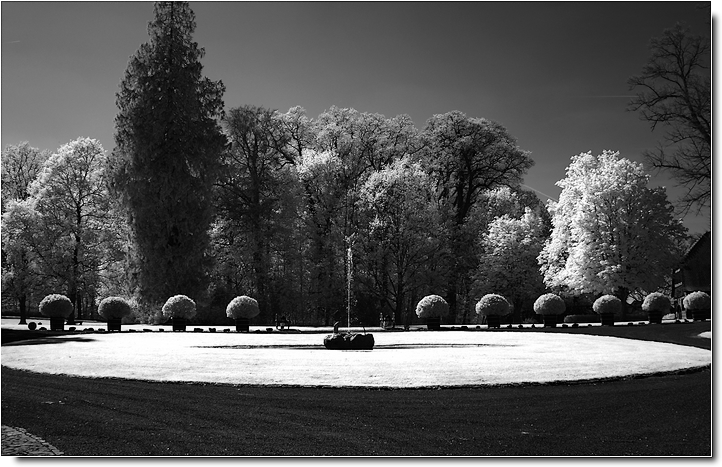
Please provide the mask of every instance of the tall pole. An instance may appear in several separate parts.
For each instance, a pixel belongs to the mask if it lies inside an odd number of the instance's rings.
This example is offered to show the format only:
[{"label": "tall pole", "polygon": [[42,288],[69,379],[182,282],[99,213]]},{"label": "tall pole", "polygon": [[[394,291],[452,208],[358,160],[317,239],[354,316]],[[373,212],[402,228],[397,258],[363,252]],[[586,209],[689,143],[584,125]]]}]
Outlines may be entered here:
[{"label": "tall pole", "polygon": [[351,318],[351,302],[352,266],[353,259],[352,246],[349,237],[349,243],[347,253],[347,311],[348,327],[350,332]]},{"label": "tall pole", "polygon": [[351,322],[351,298],[352,293],[351,289],[352,285],[353,257],[353,253],[352,249],[355,235],[354,233],[346,238],[348,246],[347,253],[347,325],[350,332]]}]

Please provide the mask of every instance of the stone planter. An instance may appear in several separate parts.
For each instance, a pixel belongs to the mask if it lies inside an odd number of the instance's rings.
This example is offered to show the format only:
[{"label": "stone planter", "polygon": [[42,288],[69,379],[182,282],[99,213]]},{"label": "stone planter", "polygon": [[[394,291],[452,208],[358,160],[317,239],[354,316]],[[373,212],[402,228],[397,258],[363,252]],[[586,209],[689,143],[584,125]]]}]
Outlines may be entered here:
[{"label": "stone planter", "polygon": [[66,319],[62,317],[50,317],[50,330],[53,331],[57,330],[62,331],[64,330],[64,327]]},{"label": "stone planter", "polygon": [[558,322],[558,315],[554,314],[550,314],[548,315],[542,315],[543,320],[544,324],[544,327],[556,327]]},{"label": "stone planter", "polygon": [[660,311],[649,311],[648,313],[649,323],[652,324],[661,324],[663,315],[664,314]]},{"label": "stone planter", "polygon": [[500,322],[501,320],[499,315],[491,314],[493,315],[488,315],[486,316],[487,324],[489,329],[494,328],[500,328]]},{"label": "stone planter", "polygon": [[600,315],[601,319],[601,323],[604,327],[604,325],[609,326],[614,326],[614,313],[601,313]]},{"label": "stone planter", "polygon": [[250,322],[249,318],[237,318],[235,319],[236,331],[239,332],[249,332],[249,322]]},{"label": "stone planter", "polygon": [[440,324],[441,318],[439,317],[433,317],[429,318],[426,318],[427,329],[430,330],[440,330]]},{"label": "stone planter", "polygon": [[122,319],[118,318],[113,318],[115,319],[109,319],[107,322],[107,330],[108,332],[113,331],[121,331],[121,325]]},{"label": "stone planter", "polygon": [[693,319],[695,321],[704,321],[708,319],[709,319],[709,312],[706,310],[689,310],[692,311]]},{"label": "stone planter", "polygon": [[184,332],[186,329],[187,324],[187,320],[183,318],[172,318],[172,330],[175,331],[179,331]]}]

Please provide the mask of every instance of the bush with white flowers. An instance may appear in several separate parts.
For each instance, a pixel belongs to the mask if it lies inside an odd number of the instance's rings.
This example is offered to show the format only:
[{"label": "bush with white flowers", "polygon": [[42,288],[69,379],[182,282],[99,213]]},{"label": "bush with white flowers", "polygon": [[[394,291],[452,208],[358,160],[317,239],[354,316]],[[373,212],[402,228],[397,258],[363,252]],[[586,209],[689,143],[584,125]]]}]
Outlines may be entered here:
[{"label": "bush with white flowers", "polygon": [[534,313],[541,315],[560,315],[564,312],[566,308],[564,300],[556,294],[550,293],[539,296],[533,305]]},{"label": "bush with white flowers", "polygon": [[475,308],[477,314],[483,316],[495,315],[502,316],[509,314],[511,311],[511,306],[504,296],[496,294],[487,294],[482,297],[476,305]]},{"label": "bush with white flowers", "polygon": [[422,319],[427,318],[439,318],[447,315],[449,311],[449,306],[445,299],[438,295],[430,295],[421,299],[418,303],[416,309],[416,316]]},{"label": "bush with white flowers", "polygon": [[226,314],[228,318],[237,319],[244,318],[249,319],[257,316],[260,312],[258,301],[245,295],[236,297],[227,305]]},{"label": "bush with white flowers", "polygon": [[188,297],[184,295],[177,295],[169,298],[162,307],[162,314],[164,318],[168,319],[168,318],[189,319],[196,315],[196,303]]}]

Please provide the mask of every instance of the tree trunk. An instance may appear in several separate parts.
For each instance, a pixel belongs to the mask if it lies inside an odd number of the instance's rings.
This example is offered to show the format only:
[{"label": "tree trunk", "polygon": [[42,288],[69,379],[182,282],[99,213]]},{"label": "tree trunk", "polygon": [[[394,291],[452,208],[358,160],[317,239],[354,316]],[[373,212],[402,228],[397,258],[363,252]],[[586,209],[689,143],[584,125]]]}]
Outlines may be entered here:
[{"label": "tree trunk", "polygon": [[72,290],[68,293],[68,297],[73,305],[73,310],[67,319],[67,324],[71,325],[75,324],[75,309],[77,305],[77,292]]},{"label": "tree trunk", "polygon": [[[71,325],[75,324],[75,315],[78,304],[78,280],[80,263],[79,258],[79,254],[81,238],[76,231],[73,254],[72,273],[70,284],[70,290],[68,298],[70,299],[73,304],[73,310],[67,320],[67,324]],[[77,220],[79,229],[81,220],[80,217],[80,208],[78,208]]]},{"label": "tree trunk", "polygon": [[627,299],[630,293],[629,289],[624,287],[619,287],[616,292],[615,296],[620,299],[622,307],[621,310],[621,317],[620,317],[622,321],[626,320],[628,310],[628,306]]},{"label": "tree trunk", "polygon": [[455,278],[454,278],[448,288],[447,293],[446,300],[449,306],[449,316],[450,324],[455,324],[456,320],[457,302],[457,286]]},{"label": "tree trunk", "polygon": [[514,302],[514,308],[513,312],[512,323],[515,322],[520,323],[523,321],[522,317],[524,301],[522,298],[517,298]]},{"label": "tree trunk", "polygon": [[20,320],[19,324],[27,324],[27,296],[26,294],[22,294],[18,299],[19,304]]}]

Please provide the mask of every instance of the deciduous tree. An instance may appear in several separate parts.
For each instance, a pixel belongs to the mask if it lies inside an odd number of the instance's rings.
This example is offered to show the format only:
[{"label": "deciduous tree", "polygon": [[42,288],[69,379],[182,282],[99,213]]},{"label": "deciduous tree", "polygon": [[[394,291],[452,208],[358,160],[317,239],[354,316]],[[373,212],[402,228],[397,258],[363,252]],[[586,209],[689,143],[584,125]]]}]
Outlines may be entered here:
[{"label": "deciduous tree", "polygon": [[[249,268],[245,271],[253,279],[251,288],[245,292],[258,298],[262,319],[269,319],[271,295],[270,275],[273,255],[271,247],[274,238],[290,238],[292,230],[295,226],[292,218],[284,218],[281,214],[287,211],[282,203],[288,199],[282,195],[294,181],[288,171],[294,160],[286,157],[278,148],[286,146],[286,142],[279,139],[284,134],[274,111],[258,107],[244,106],[229,110],[224,119],[226,132],[230,145],[222,158],[222,170],[217,183],[218,193],[218,212],[223,219],[221,224],[227,233],[234,236],[234,243],[247,251]],[[237,254],[243,254],[242,249],[236,249]]]},{"label": "deciduous tree", "polygon": [[24,231],[22,227],[27,220],[21,212],[27,212],[27,203],[19,203],[29,198],[28,188],[37,177],[50,154],[46,149],[42,151],[30,146],[28,142],[23,142],[17,145],[8,145],[2,152],[2,160],[0,165],[2,197],[0,201],[2,213],[10,212],[7,217],[3,219],[2,239],[2,279],[3,289],[7,292],[4,297],[12,296],[18,305],[21,325],[26,323],[27,311],[29,296],[35,283],[32,268],[31,253],[28,245],[24,240]]},{"label": "deciduous tree", "polygon": [[38,149],[30,146],[28,142],[23,142],[17,145],[9,145],[2,151],[2,162],[0,168],[2,175],[2,187],[3,210],[6,202],[12,199],[23,200],[28,198],[28,188],[32,182],[36,179],[42,168],[44,163],[50,157],[50,151]]},{"label": "deciduous tree", "polygon": [[80,138],[62,146],[46,161],[42,171],[29,189],[38,217],[36,227],[39,231],[33,235],[35,253],[45,274],[61,281],[74,305],[74,313],[68,321],[72,322],[75,316],[82,317],[83,294],[89,295],[92,301],[99,280],[98,273],[119,258],[113,254],[121,248],[119,235],[124,230],[115,222],[113,203],[107,188],[107,181],[105,176],[106,154],[99,141],[88,138]]},{"label": "deciduous tree", "polygon": [[545,237],[545,226],[541,217],[528,206],[521,218],[515,218],[505,214],[492,221],[486,234],[480,237],[482,252],[479,256],[479,263],[475,272],[473,288],[475,297],[479,298],[487,294],[494,293],[502,295],[511,300],[514,308],[515,319],[521,322],[523,306],[534,301],[544,290],[544,286],[537,259],[544,245]]},{"label": "deciduous tree", "polygon": [[439,217],[438,206],[429,176],[418,162],[412,162],[408,156],[395,162],[390,166],[371,175],[362,188],[360,194],[362,206],[369,222],[363,240],[365,246],[367,270],[370,277],[373,291],[387,309],[391,310],[395,319],[407,322],[418,297],[431,291],[428,281],[434,279],[429,273],[439,265],[443,253],[438,233]]},{"label": "deciduous tree", "polygon": [[453,262],[447,288],[446,299],[450,306],[450,316],[455,320],[457,313],[457,294],[461,293],[464,303],[468,302],[469,272],[474,269],[476,257],[471,250],[476,234],[465,227],[468,216],[483,191],[501,186],[517,187],[521,182],[523,176],[533,164],[528,152],[519,148],[515,140],[501,124],[482,118],[470,118],[458,110],[444,114],[433,115],[422,133],[426,167],[431,173],[445,213],[444,225]]},{"label": "deciduous tree", "polygon": [[711,192],[711,96],[709,59],[710,39],[692,34],[688,28],[678,24],[674,28],[665,30],[663,36],[652,39],[650,46],[652,55],[640,74],[629,79],[630,88],[639,91],[629,105],[629,110],[640,111],[640,117],[649,122],[653,131],[659,126],[665,131],[663,140],[656,149],[645,152],[647,159],[654,168],[668,171],[673,178],[687,190],[681,201],[685,210],[695,207],[698,211],[709,205]]},{"label": "deciduous tree", "polygon": [[[361,113],[353,109],[332,107],[313,121],[314,148],[302,157],[299,171],[306,195],[309,233],[313,266],[311,291],[317,299],[315,306],[329,323],[333,312],[344,309],[343,303],[339,304],[334,297],[343,295],[344,286],[348,281],[347,253],[351,238],[356,238],[360,224],[359,190],[371,174],[387,167],[404,154],[414,151],[417,146],[417,133],[410,119],[403,115],[388,119],[380,114]],[[354,261],[354,270],[363,267],[362,261]]]},{"label": "deciduous tree", "polygon": [[20,324],[26,324],[28,305],[29,300],[34,288],[38,283],[38,277],[34,260],[32,236],[37,230],[37,214],[33,207],[34,203],[32,200],[24,200],[10,199],[5,205],[5,211],[2,216],[2,227],[0,231],[2,235],[2,282],[3,298],[12,297],[17,304],[20,317]]},{"label": "deciduous tree", "polygon": [[556,184],[563,189],[557,202],[549,202],[553,218],[553,231],[539,256],[545,284],[553,290],[574,295],[586,294],[614,294],[625,303],[630,292],[638,291],[645,292],[655,291],[664,281],[664,277],[675,262],[676,241],[685,231],[680,221],[673,216],[673,208],[667,199],[664,188],[648,188],[649,176],[644,171],[642,165],[620,157],[618,152],[605,151],[597,157],[588,152],[574,156],[566,172],[566,177]]}]

